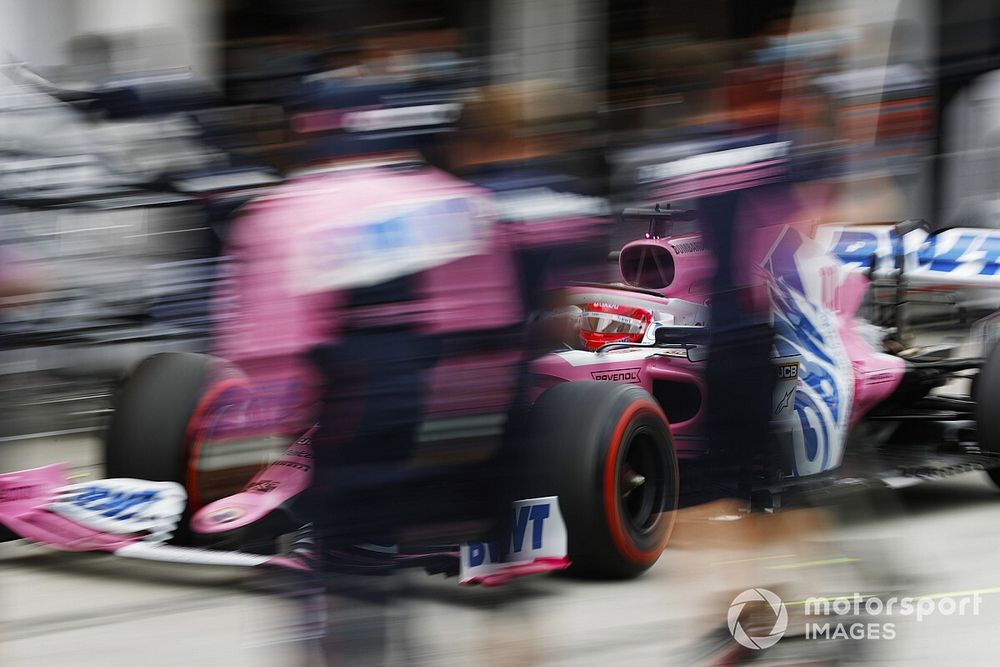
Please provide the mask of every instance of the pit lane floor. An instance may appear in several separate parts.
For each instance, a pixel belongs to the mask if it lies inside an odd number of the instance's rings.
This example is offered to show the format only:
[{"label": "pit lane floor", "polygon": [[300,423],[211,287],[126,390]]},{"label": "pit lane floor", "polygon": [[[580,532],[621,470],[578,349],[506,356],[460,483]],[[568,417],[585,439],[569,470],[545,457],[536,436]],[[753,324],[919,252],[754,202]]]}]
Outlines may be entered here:
[{"label": "pit lane floor", "polygon": [[[790,620],[786,637],[761,657],[760,664],[791,659],[798,664],[836,654],[846,661],[910,664],[993,664],[1000,647],[996,628],[1000,622],[1000,493],[980,471],[899,490],[858,493],[837,507],[745,516],[723,501],[680,511],[669,550],[651,571],[633,582],[586,582],[551,576],[527,579],[501,589],[466,589],[445,578],[408,572],[393,612],[394,657],[403,665],[666,665],[704,662],[714,649],[734,647],[726,629],[726,614],[734,595],[750,587],[771,589],[786,601]],[[22,543],[0,544],[0,664],[11,667],[27,666],[308,665],[303,644],[293,641],[300,629],[298,606],[290,599],[262,591],[260,576],[246,571],[128,561],[100,554],[64,554]],[[895,638],[830,641],[794,639],[804,624],[802,599],[813,596],[867,594],[940,597],[980,593],[979,615],[931,615],[918,622],[914,617],[865,617],[863,624],[893,622]],[[97,443],[89,440],[49,439],[3,447],[0,465],[5,471],[66,459],[80,475],[99,476]]]}]

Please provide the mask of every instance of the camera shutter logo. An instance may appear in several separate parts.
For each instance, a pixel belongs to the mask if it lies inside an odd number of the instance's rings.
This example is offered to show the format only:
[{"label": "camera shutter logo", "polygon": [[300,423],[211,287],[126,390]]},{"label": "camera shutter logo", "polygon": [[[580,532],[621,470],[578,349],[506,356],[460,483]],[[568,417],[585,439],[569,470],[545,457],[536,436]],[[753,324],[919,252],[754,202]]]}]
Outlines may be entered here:
[{"label": "camera shutter logo", "polygon": [[[730,606],[727,617],[729,630],[736,641],[743,646],[750,649],[756,650],[769,648],[778,642],[786,630],[788,622],[787,612],[782,600],[770,590],[759,588],[744,590],[733,601]],[[769,633],[761,636],[752,636],[747,633],[739,622],[740,615],[745,605],[752,602],[764,602],[768,604],[775,614],[775,622]]]}]

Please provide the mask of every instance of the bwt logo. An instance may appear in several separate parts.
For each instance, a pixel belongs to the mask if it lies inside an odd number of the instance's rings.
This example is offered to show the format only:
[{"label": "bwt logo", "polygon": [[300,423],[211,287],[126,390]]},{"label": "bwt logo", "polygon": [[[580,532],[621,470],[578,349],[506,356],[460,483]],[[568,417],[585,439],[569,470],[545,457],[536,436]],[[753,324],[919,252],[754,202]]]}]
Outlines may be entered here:
[{"label": "bwt logo", "polygon": [[[526,505],[513,511],[513,527],[510,551],[514,555],[528,548],[532,550],[542,549],[543,544],[543,537],[544,521],[550,517],[550,507],[548,504]],[[484,565],[488,556],[491,563],[497,563],[501,561],[503,555],[496,544],[486,544],[479,542],[470,542],[469,547],[469,566],[474,567]],[[526,545],[529,524],[531,525],[530,546]]]},{"label": "bwt logo", "polygon": [[627,369],[622,369],[599,371],[594,371],[591,373],[593,380],[618,382],[637,383],[640,381],[640,368],[631,368]]},{"label": "bwt logo", "polygon": [[116,491],[100,486],[91,486],[75,497],[73,503],[81,508],[96,512],[105,517],[124,520],[131,518],[135,515],[135,509],[140,506],[152,503],[159,497],[156,490],[145,490],[136,492],[124,491]]},{"label": "bwt logo", "polygon": [[[774,593],[764,588],[754,588],[743,591],[732,601],[727,615],[728,627],[734,639],[744,647],[755,650],[766,649],[774,645],[780,640],[787,628],[788,622],[787,611],[781,599]],[[740,622],[741,614],[748,603],[766,603],[775,618],[770,631],[762,635],[749,635]]]}]

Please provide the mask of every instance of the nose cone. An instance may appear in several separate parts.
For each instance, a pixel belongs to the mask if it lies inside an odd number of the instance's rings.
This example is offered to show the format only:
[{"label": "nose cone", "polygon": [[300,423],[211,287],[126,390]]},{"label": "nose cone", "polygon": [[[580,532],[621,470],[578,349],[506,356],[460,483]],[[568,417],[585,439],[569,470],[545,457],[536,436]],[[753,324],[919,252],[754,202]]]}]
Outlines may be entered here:
[{"label": "nose cone", "polygon": [[191,520],[191,527],[194,532],[204,534],[219,534],[243,527],[259,520],[273,509],[259,496],[255,496],[244,493],[241,493],[213,502],[199,510]]}]

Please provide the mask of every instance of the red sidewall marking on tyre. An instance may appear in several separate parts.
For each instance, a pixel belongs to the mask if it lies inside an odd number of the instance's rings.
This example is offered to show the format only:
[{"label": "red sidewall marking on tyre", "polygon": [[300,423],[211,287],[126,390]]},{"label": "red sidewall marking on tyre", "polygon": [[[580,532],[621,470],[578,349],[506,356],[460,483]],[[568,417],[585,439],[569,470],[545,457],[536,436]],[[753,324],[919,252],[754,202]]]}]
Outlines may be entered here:
[{"label": "red sidewall marking on tyre", "polygon": [[240,378],[229,378],[212,385],[199,401],[195,408],[187,427],[185,437],[185,450],[187,451],[186,482],[189,504],[192,509],[200,508],[200,500],[198,492],[198,463],[204,438],[200,438],[201,423],[206,414],[214,401],[227,390],[236,387],[248,386],[247,380]]},{"label": "red sidewall marking on tyre", "polygon": [[622,446],[622,438],[629,424],[635,415],[645,410],[652,412],[662,419],[664,424],[668,423],[659,406],[648,401],[637,401],[632,403],[620,418],[614,429],[606,457],[604,475],[604,503],[609,526],[613,540],[620,553],[628,560],[637,564],[646,565],[654,563],[665,547],[670,530],[665,531],[663,536],[651,550],[645,551],[637,546],[624,526],[618,501],[616,467],[618,456]]}]

